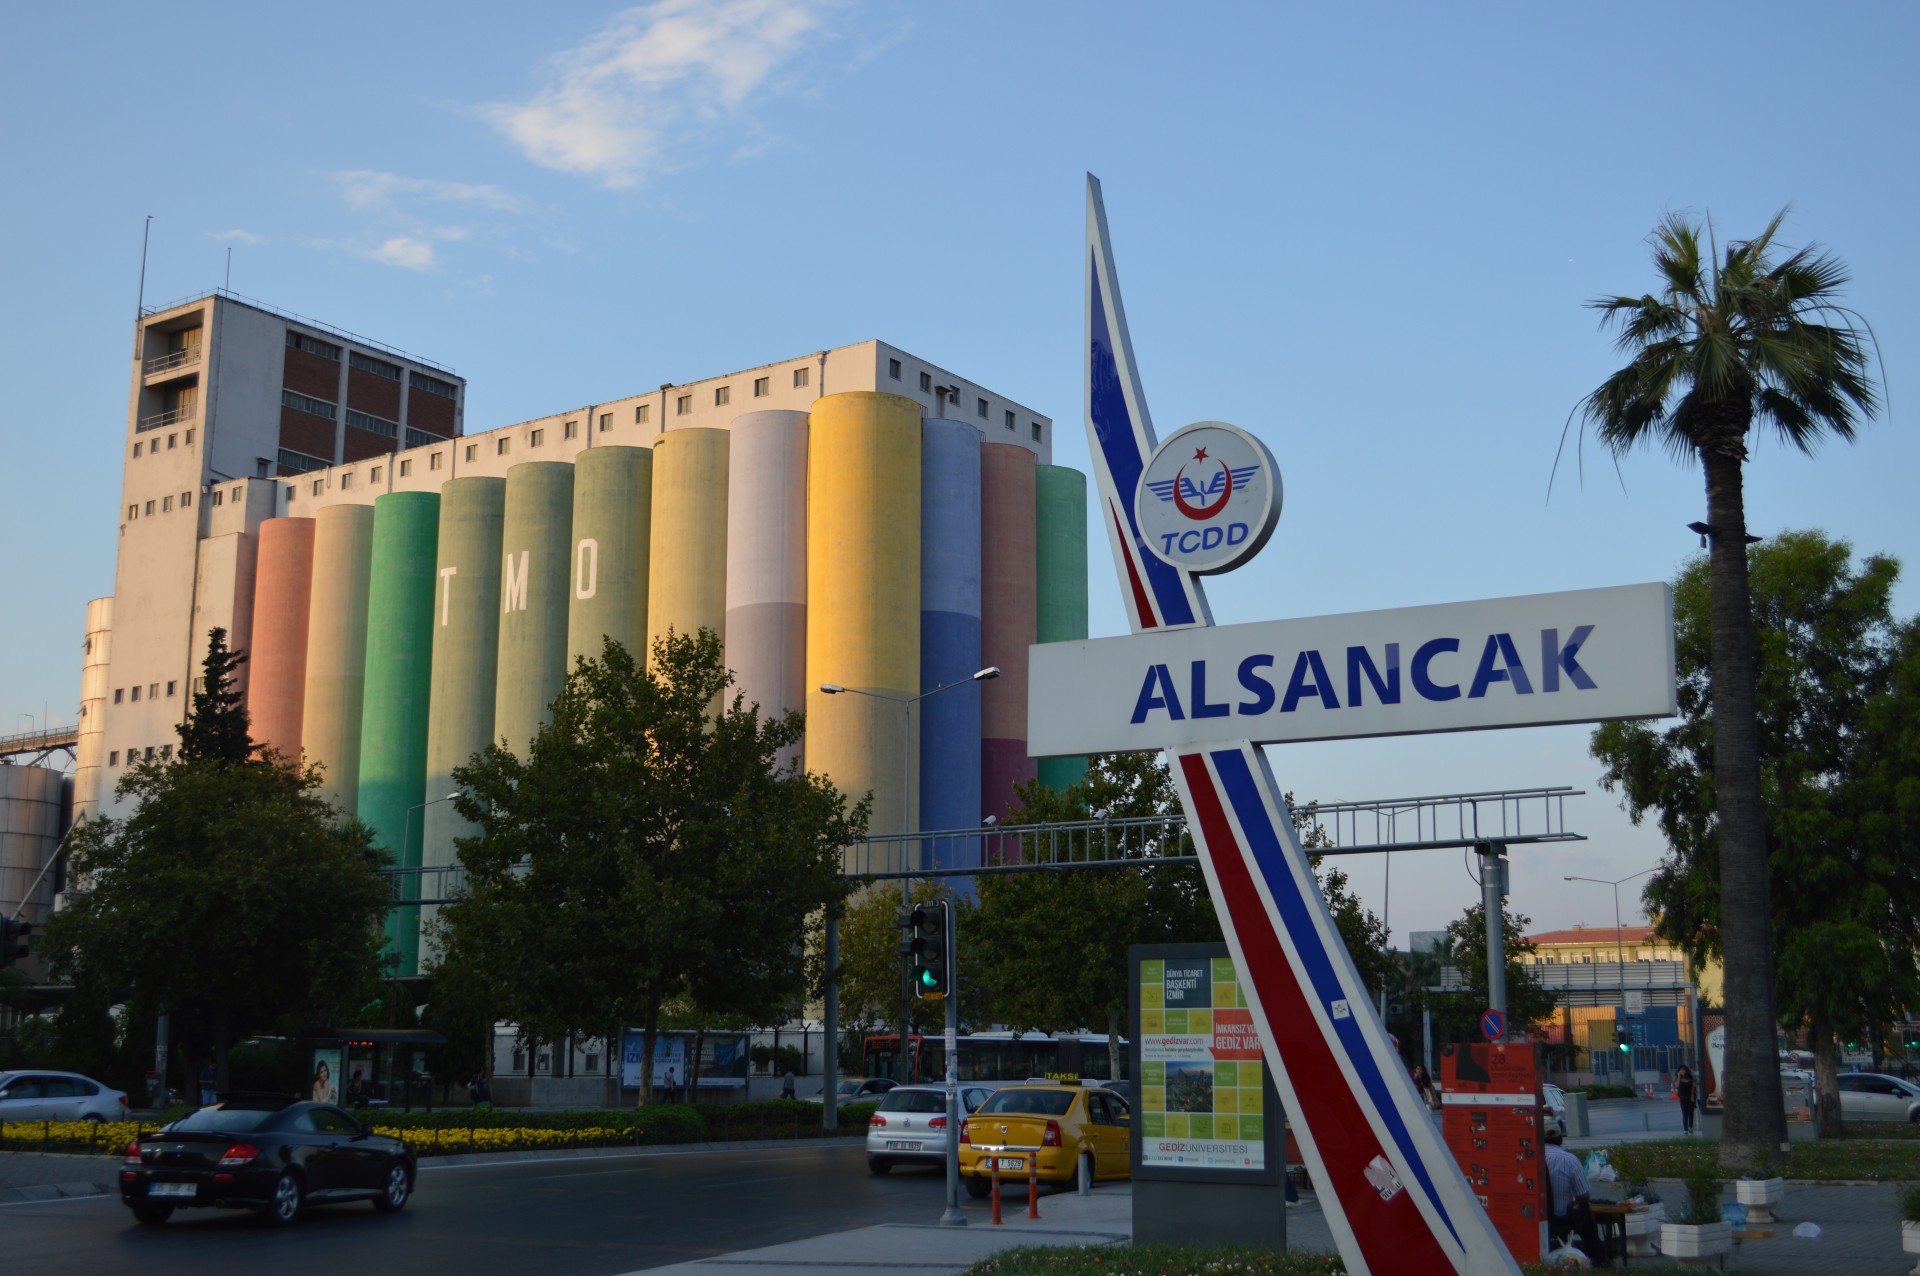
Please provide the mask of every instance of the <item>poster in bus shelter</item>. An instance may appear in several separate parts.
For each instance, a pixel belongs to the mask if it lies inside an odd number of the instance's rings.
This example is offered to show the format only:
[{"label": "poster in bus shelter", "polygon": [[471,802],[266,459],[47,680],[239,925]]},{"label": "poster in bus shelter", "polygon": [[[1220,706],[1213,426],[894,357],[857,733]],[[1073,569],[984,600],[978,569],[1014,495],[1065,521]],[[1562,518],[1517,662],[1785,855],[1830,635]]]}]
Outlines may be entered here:
[{"label": "poster in bus shelter", "polygon": [[1280,1125],[1257,1031],[1241,982],[1223,944],[1135,948],[1135,1073],[1138,1088],[1136,1170],[1267,1172],[1270,1161],[1269,1134]]}]

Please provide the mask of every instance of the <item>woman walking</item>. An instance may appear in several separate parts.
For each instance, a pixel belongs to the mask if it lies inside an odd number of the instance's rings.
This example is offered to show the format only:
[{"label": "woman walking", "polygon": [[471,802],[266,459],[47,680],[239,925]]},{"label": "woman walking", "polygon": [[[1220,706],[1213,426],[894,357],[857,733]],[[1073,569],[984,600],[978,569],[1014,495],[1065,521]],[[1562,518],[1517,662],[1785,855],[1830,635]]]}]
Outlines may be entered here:
[{"label": "woman walking", "polygon": [[1675,1085],[1675,1095],[1681,1108],[1684,1133],[1690,1135],[1694,1132],[1695,1106],[1696,1091],[1694,1078],[1688,1066],[1682,1065],[1677,1069]]}]

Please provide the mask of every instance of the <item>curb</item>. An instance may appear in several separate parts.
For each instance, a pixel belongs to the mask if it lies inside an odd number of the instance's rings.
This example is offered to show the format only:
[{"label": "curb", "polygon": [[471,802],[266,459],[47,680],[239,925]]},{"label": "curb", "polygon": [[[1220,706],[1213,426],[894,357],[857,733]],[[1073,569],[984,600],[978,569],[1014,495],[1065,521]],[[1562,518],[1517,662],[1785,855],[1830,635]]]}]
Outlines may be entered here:
[{"label": "curb", "polygon": [[0,1205],[22,1204],[108,1195],[111,1189],[106,1185],[90,1183],[63,1183],[57,1184],[4,1189],[0,1189]]}]

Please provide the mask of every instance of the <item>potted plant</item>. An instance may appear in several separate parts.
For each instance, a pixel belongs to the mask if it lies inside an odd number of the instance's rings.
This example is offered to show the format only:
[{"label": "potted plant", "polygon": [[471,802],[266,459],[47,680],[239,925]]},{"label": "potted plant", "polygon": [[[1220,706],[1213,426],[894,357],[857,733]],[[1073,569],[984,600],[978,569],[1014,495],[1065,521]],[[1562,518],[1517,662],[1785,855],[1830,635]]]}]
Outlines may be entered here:
[{"label": "potted plant", "polygon": [[1720,1214],[1720,1196],[1724,1184],[1712,1166],[1692,1170],[1683,1181],[1686,1197],[1681,1220],[1664,1222],[1661,1227],[1661,1249],[1664,1254],[1677,1260],[1683,1266],[1722,1265],[1732,1246],[1732,1226]]},{"label": "potted plant", "polygon": [[1776,1221],[1775,1208],[1784,1197],[1785,1179],[1778,1175],[1769,1159],[1735,1182],[1736,1200],[1746,1208],[1748,1221],[1755,1223],[1770,1223]]},{"label": "potted plant", "polygon": [[[1920,1184],[1908,1184],[1902,1188],[1899,1199],[1902,1224],[1902,1248],[1905,1253],[1920,1255]],[[1912,1272],[1920,1274],[1920,1260],[1917,1260]]]}]

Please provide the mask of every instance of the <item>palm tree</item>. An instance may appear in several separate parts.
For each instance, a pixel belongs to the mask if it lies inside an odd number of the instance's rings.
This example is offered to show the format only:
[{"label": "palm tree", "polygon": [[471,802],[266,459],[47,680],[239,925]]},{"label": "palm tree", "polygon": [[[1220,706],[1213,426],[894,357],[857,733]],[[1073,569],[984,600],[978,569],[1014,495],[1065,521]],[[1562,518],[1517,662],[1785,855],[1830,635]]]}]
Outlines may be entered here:
[{"label": "palm tree", "polygon": [[1720,856],[1720,941],[1724,957],[1727,1030],[1723,1164],[1747,1169],[1785,1137],[1775,1037],[1768,872],[1755,702],[1743,479],[1748,433],[1757,423],[1807,454],[1827,432],[1851,442],[1857,418],[1871,418],[1878,407],[1866,357],[1872,331],[1836,299],[1848,277],[1842,263],[1809,245],[1776,261],[1774,240],[1786,214],[1782,209],[1756,239],[1732,242],[1718,255],[1710,232],[1681,215],[1670,216],[1650,237],[1662,286],[1658,295],[1607,297],[1588,303],[1619,329],[1618,348],[1632,357],[1575,409],[1617,458],[1642,443],[1657,443],[1683,463],[1697,456],[1705,474],[1708,523],[1694,525],[1710,542],[1713,785]]}]

